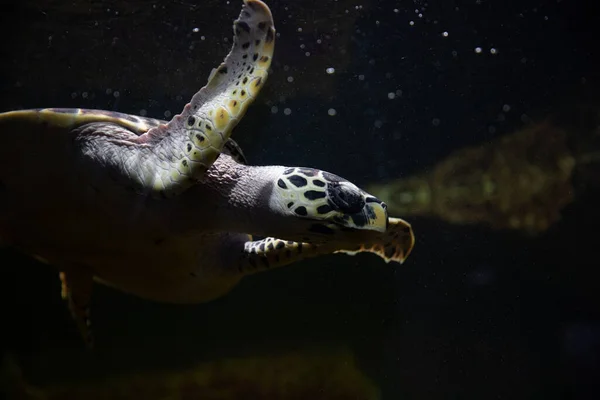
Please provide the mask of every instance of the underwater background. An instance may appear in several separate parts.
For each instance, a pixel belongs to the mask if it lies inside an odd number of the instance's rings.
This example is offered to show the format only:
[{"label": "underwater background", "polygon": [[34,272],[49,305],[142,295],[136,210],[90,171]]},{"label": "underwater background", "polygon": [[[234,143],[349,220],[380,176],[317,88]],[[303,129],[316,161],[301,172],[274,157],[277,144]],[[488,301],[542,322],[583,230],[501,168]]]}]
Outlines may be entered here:
[{"label": "underwater background", "polygon": [[[391,214],[408,220],[415,230],[416,247],[404,265],[386,264],[371,254],[325,256],[247,278],[226,297],[198,306],[175,306],[152,303],[97,285],[92,302],[97,349],[87,352],[63,302],[56,270],[7,248],[0,249],[3,366],[0,386],[9,399],[231,399],[481,399],[596,398],[600,347],[600,296],[596,279],[600,188],[600,62],[595,37],[599,32],[591,1],[506,1],[270,0],[277,36],[272,71],[265,88],[232,135],[253,165],[306,165],[338,173],[386,200]],[[167,119],[179,112],[231,48],[232,21],[238,16],[241,1],[57,1],[23,0],[3,6],[1,18],[0,111],[42,107],[74,107],[103,109]]]}]

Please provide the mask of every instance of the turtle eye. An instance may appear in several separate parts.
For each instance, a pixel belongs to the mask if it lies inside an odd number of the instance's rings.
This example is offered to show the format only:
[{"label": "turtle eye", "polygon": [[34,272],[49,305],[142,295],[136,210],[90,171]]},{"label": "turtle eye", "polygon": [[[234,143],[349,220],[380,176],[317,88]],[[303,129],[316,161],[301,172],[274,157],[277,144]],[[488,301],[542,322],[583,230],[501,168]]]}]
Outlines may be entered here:
[{"label": "turtle eye", "polygon": [[327,194],[336,209],[346,214],[354,214],[360,212],[365,205],[365,200],[358,189],[342,183],[329,183],[327,189]]}]

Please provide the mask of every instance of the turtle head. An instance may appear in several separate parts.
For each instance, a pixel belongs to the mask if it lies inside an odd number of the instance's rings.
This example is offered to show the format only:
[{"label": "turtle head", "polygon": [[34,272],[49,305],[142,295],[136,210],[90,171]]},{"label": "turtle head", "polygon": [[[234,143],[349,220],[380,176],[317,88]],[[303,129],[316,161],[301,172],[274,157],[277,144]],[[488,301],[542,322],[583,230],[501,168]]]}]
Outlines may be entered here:
[{"label": "turtle head", "polygon": [[287,168],[277,177],[271,199],[271,208],[282,210],[285,214],[301,219],[304,223],[294,225],[302,228],[306,235],[301,240],[317,237],[323,238],[336,237],[341,239],[358,231],[372,231],[385,232],[388,225],[387,206],[380,200],[364,191],[352,183],[332,173],[310,168]]}]

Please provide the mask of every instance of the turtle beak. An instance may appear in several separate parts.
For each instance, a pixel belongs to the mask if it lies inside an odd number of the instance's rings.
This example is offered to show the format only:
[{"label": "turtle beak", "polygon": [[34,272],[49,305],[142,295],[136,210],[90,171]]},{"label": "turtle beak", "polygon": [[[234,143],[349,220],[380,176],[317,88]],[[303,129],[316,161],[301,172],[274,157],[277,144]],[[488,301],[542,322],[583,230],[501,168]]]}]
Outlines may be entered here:
[{"label": "turtle beak", "polygon": [[350,228],[368,230],[372,230],[380,232],[386,232],[388,225],[388,220],[387,205],[377,198],[367,195],[365,199],[365,204],[361,211],[350,215],[345,225]]},{"label": "turtle beak", "polygon": [[[388,219],[387,206],[385,203],[371,195],[353,186],[348,185],[345,189],[345,195],[340,199],[340,193],[329,193],[332,202],[340,213],[332,218],[333,222],[346,228],[361,230],[368,230],[381,232],[385,232],[388,227]],[[352,192],[352,195],[347,194]]]}]

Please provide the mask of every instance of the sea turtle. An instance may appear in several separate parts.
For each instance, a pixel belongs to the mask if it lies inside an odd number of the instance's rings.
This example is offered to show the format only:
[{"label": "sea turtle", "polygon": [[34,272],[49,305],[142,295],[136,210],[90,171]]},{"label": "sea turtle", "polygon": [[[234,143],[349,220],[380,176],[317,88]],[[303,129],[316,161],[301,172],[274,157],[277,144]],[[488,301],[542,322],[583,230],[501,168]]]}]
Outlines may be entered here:
[{"label": "sea turtle", "polygon": [[200,303],[226,294],[246,275],[295,262],[304,258],[335,252],[373,252],[388,261],[403,262],[415,244],[411,226],[403,220],[387,216],[386,204],[339,176],[313,168],[247,165],[240,149],[229,136],[264,84],[274,51],[275,30],[270,9],[260,0],[246,0],[234,25],[233,47],[222,64],[211,72],[208,82],[170,122],[106,111],[56,108],[14,111],[0,114],[0,240],[59,268],[63,287],[63,294],[86,342],[91,345],[89,305],[94,280],[146,299],[174,303]]}]

